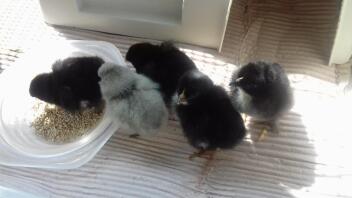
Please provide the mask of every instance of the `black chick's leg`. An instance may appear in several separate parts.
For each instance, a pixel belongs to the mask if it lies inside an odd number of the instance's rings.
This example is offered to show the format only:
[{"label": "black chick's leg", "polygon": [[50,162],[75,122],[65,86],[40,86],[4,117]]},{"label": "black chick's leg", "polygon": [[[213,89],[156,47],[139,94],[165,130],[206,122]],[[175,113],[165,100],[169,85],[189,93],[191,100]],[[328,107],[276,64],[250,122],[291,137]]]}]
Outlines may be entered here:
[{"label": "black chick's leg", "polygon": [[257,142],[263,141],[268,132],[268,128],[266,127],[264,127],[261,131],[258,137]]},{"label": "black chick's leg", "polygon": [[200,149],[189,156],[189,160],[193,160],[196,156],[197,157],[205,159],[205,163],[203,167],[202,168],[201,175],[199,179],[198,185],[200,185],[205,181],[212,169],[212,162],[214,161],[214,157],[217,151],[218,150],[208,150],[203,147],[200,147]]},{"label": "black chick's leg", "polygon": [[203,183],[206,179],[215,166],[214,163],[215,154],[216,154],[218,150],[205,150],[203,149],[193,153],[189,158],[190,160],[194,158],[195,157],[205,158],[205,161],[203,166],[202,167],[201,174],[198,183],[199,186],[203,184]]},{"label": "black chick's leg", "polygon": [[210,160],[212,160],[216,152],[216,150],[210,150],[200,149],[200,150],[195,152],[189,156],[189,160],[192,160],[196,157],[202,158]]},{"label": "black chick's leg", "polygon": [[265,122],[265,125],[267,126],[264,126],[260,133],[258,137],[257,142],[263,141],[269,130],[274,133],[277,134],[279,133],[277,122],[276,120],[273,120]]},{"label": "black chick's leg", "polygon": [[270,127],[272,133],[278,134],[279,132],[278,124],[276,120],[271,120],[273,121],[269,121],[268,123]]}]

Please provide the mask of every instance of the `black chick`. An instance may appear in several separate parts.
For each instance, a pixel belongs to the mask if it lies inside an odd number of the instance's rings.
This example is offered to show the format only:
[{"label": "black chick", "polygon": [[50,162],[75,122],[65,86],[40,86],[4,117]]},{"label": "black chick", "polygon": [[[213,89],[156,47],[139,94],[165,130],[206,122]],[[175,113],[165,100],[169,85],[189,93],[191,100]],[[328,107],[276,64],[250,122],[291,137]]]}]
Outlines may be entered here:
[{"label": "black chick", "polygon": [[233,147],[237,144],[244,138],[246,130],[241,115],[235,110],[227,93],[222,87],[214,85],[210,78],[197,70],[192,70],[183,75],[180,79],[177,92],[178,98],[176,109],[184,134],[192,146],[200,150],[200,154],[204,151],[212,151],[219,148],[222,149],[228,149]]},{"label": "black chick", "polygon": [[150,78],[155,82],[159,84],[161,93],[163,94],[163,98],[166,104],[169,108],[172,101],[172,98],[176,92],[178,80],[187,71],[195,69],[196,67],[192,60],[184,53],[177,48],[170,42],[164,42],[159,45],[154,45],[150,43],[138,43],[131,46],[128,51],[126,55],[126,60],[132,63],[135,68],[137,73],[142,74]]},{"label": "black chick", "polygon": [[52,66],[52,72],[37,75],[31,82],[29,90],[30,95],[46,102],[60,106],[65,109],[71,111],[77,111],[83,106],[98,106],[102,99],[100,88],[98,83],[100,79],[97,72],[99,68],[104,62],[100,57],[73,57],[62,60],[56,61]]},{"label": "black chick", "polygon": [[232,101],[235,107],[238,111],[268,123],[274,132],[278,132],[276,121],[283,114],[289,111],[293,105],[293,95],[288,78],[283,69],[279,64],[262,62],[256,62],[254,63],[249,63],[233,73],[232,79],[230,83]]}]

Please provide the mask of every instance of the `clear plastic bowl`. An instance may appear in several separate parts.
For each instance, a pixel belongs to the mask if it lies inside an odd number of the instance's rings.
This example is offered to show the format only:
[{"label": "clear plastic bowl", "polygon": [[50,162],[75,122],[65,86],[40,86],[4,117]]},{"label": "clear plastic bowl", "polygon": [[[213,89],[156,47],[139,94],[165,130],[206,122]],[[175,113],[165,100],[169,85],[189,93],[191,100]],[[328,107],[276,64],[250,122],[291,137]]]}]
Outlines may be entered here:
[{"label": "clear plastic bowl", "polygon": [[[91,159],[99,150],[119,127],[105,113],[95,128],[94,128],[84,136],[76,141],[64,144],[54,144],[44,140],[36,135],[34,130],[30,125],[35,99],[29,95],[29,85],[34,76],[40,73],[51,70],[51,64],[59,58],[65,58],[75,56],[92,56],[96,55],[108,62],[113,62],[121,65],[125,65],[124,60],[116,47],[110,43],[99,41],[65,41],[64,43],[60,42],[48,43],[38,46],[37,50],[23,57],[11,68],[4,71],[0,76],[0,151],[0,164],[16,166],[44,167],[49,168],[74,168],[82,165]],[[49,46],[51,50],[49,55],[47,52]]]}]

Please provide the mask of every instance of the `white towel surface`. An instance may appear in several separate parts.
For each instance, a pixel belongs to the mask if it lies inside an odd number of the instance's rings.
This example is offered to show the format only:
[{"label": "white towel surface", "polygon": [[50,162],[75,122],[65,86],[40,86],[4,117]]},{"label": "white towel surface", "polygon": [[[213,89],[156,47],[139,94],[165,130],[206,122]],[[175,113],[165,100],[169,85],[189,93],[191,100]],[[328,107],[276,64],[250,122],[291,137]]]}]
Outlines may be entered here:
[{"label": "white towel surface", "polygon": [[[47,197],[187,197],[191,198],[204,197],[227,197],[260,198],[299,197],[303,198],[320,197],[352,197],[352,162],[349,156],[352,150],[351,137],[351,108],[352,98],[341,95],[341,90],[335,83],[335,69],[323,65],[326,55],[308,59],[309,67],[302,64],[300,57],[289,59],[294,62],[286,68],[290,71],[290,79],[295,90],[296,103],[292,111],[280,120],[280,135],[269,134],[262,142],[256,142],[261,126],[249,120],[247,124],[249,134],[243,143],[233,150],[219,152],[208,170],[204,171],[205,159],[188,160],[187,158],[193,151],[182,135],[179,123],[171,121],[166,132],[154,138],[142,139],[132,139],[116,133],[92,160],[80,168],[69,170],[49,170],[0,166],[0,185]],[[5,69],[11,66],[16,59],[40,41],[47,40],[83,39],[108,41],[115,44],[124,55],[131,44],[146,40],[68,28],[54,28],[46,26],[41,19],[38,2],[29,0],[1,0],[0,15],[0,31],[1,67]],[[188,45],[181,45],[182,49],[194,60],[199,68],[206,73],[217,83],[225,87],[232,72],[236,67],[221,56],[212,50]],[[329,16],[330,1],[314,1],[313,5],[326,9]],[[294,47],[289,51],[282,50],[283,54],[297,53],[301,50]],[[232,46],[235,51],[237,43],[229,39],[225,43],[234,42]],[[305,46],[306,51],[310,52],[310,46]],[[242,5],[244,1],[233,1]],[[313,72],[315,77],[307,76]],[[230,22],[232,28],[237,26]],[[307,9],[306,14],[313,11]]]}]

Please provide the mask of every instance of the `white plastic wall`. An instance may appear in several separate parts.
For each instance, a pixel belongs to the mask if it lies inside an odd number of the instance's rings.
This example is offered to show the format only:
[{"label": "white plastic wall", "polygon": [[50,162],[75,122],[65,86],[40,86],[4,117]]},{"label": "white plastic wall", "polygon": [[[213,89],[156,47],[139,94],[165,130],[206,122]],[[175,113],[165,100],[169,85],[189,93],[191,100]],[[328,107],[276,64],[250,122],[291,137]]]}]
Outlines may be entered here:
[{"label": "white plastic wall", "polygon": [[172,40],[214,48],[220,47],[225,30],[227,17],[232,0],[40,0],[43,14],[47,23],[56,25],[69,26],[93,30],[125,35],[162,40]]},{"label": "white plastic wall", "polygon": [[343,0],[343,1],[340,14],[340,18],[337,31],[333,48],[330,59],[330,64],[343,64],[347,62],[348,61],[352,54],[352,0]]}]

